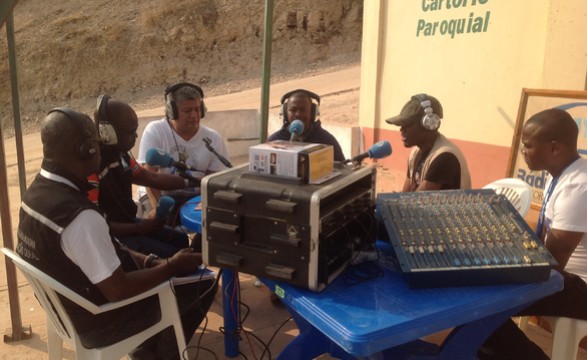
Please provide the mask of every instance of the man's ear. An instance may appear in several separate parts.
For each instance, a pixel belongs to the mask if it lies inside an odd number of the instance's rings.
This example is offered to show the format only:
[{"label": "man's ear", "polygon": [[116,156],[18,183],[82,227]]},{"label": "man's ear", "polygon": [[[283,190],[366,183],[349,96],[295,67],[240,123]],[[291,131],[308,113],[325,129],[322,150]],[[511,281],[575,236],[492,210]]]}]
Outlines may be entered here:
[{"label": "man's ear", "polygon": [[560,154],[562,148],[562,144],[560,143],[556,140],[552,140],[550,143],[550,149],[553,154],[556,155]]}]

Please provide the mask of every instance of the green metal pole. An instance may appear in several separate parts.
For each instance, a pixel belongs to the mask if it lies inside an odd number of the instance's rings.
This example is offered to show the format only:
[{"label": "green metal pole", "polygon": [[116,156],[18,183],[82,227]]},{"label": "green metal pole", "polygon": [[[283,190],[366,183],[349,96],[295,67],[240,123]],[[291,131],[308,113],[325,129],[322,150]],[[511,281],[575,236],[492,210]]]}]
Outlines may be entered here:
[{"label": "green metal pole", "polygon": [[12,14],[7,18],[6,25],[7,31],[8,57],[10,69],[10,75],[12,94],[13,113],[14,119],[15,140],[17,153],[17,162],[19,178],[20,191],[21,199],[26,189],[26,174],[24,154],[23,138],[21,122],[18,81],[17,70],[16,49],[14,35],[14,27],[13,16]]},{"label": "green metal pole", "polygon": [[264,27],[263,54],[262,81],[261,97],[260,118],[260,142],[263,143],[267,138],[268,126],[269,104],[271,69],[272,43],[273,4],[275,2],[272,0],[265,0]]},{"label": "green metal pole", "polygon": [[[9,301],[12,328],[8,330],[4,337],[4,342],[17,341],[30,336],[30,326],[28,329],[28,336],[24,335],[21,316],[16,270],[14,264],[6,259],[5,263]],[[3,246],[14,250],[14,243],[12,235],[12,222],[11,218],[9,196],[6,196],[0,202],[0,217],[2,221],[2,228]],[[0,150],[2,155],[0,157],[0,191],[8,195],[8,180],[7,182],[4,136],[1,122],[0,124]],[[9,53],[9,57],[14,54],[14,41],[13,17],[11,12],[6,19],[6,24]],[[11,71],[16,71],[11,65]]]},{"label": "green metal pole", "polygon": [[4,23],[4,22],[12,12],[13,8],[16,6],[17,0],[3,0],[1,1],[0,2],[0,28]]}]

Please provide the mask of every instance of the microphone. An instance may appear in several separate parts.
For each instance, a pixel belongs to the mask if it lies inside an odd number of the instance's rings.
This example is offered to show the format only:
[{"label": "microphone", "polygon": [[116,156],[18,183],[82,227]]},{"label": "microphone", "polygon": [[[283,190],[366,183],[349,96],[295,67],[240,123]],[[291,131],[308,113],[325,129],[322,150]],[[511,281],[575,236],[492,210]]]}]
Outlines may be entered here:
[{"label": "microphone", "polygon": [[156,217],[160,219],[166,217],[169,213],[170,215],[171,211],[175,204],[175,200],[172,197],[168,196],[162,196],[159,200],[158,205],[156,209]]},{"label": "microphone", "polygon": [[182,177],[190,182],[189,186],[199,187],[201,183],[201,179],[188,174],[188,170],[191,171],[198,172],[198,170],[191,167],[186,166],[184,163],[176,161],[168,154],[162,150],[157,148],[152,148],[147,151],[145,156],[145,160],[148,165],[154,166],[158,166],[166,168],[169,167],[174,167],[178,169],[177,175]]},{"label": "microphone", "polygon": [[157,148],[152,148],[147,151],[145,156],[145,160],[148,165],[155,166],[159,166],[165,168],[170,167],[174,167],[182,171],[186,171],[188,170],[197,172],[199,170],[189,167],[184,163],[174,160],[170,155],[166,153],[162,150]]},{"label": "microphone", "polygon": [[233,167],[229,160],[227,159],[223,156],[215,151],[211,144],[211,140],[209,137],[205,137],[203,140],[207,149],[215,155],[220,161],[223,164],[228,168],[232,168]]},{"label": "microphone", "polygon": [[291,135],[290,140],[290,142],[297,141],[299,140],[299,135],[300,137],[304,130],[304,123],[300,120],[296,119],[291,122],[288,129]]},{"label": "microphone", "polygon": [[357,155],[350,159],[345,160],[343,163],[355,162],[359,163],[366,158],[379,159],[384,158],[388,156],[392,153],[392,148],[390,143],[386,140],[375,143],[368,150],[368,151]]}]

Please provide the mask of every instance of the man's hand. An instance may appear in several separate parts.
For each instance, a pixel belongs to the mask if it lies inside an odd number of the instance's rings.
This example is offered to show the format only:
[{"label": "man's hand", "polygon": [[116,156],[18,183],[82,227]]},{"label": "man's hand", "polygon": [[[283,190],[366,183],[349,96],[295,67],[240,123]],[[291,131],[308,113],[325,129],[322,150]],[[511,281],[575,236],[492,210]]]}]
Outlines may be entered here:
[{"label": "man's hand", "polygon": [[201,184],[201,179],[203,178],[199,177],[193,176],[191,171],[187,170],[179,170],[177,174],[186,180],[185,188],[190,189],[195,188],[199,188]]},{"label": "man's hand", "polygon": [[167,259],[168,265],[173,271],[174,276],[180,276],[192,274],[197,271],[198,267],[202,264],[202,258],[201,253],[194,252],[194,249],[186,248],[179,251],[170,258]]}]

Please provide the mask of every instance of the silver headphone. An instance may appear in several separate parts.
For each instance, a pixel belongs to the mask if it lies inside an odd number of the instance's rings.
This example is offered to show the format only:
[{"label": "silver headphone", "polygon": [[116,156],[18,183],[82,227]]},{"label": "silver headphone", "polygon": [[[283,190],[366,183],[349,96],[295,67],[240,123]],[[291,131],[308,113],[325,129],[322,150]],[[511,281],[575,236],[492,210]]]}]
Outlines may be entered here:
[{"label": "silver headphone", "polygon": [[420,101],[420,105],[424,110],[424,115],[422,118],[421,123],[424,128],[430,131],[435,131],[440,127],[441,119],[439,115],[435,114],[432,108],[432,103],[427,94],[419,94],[412,97]]}]

